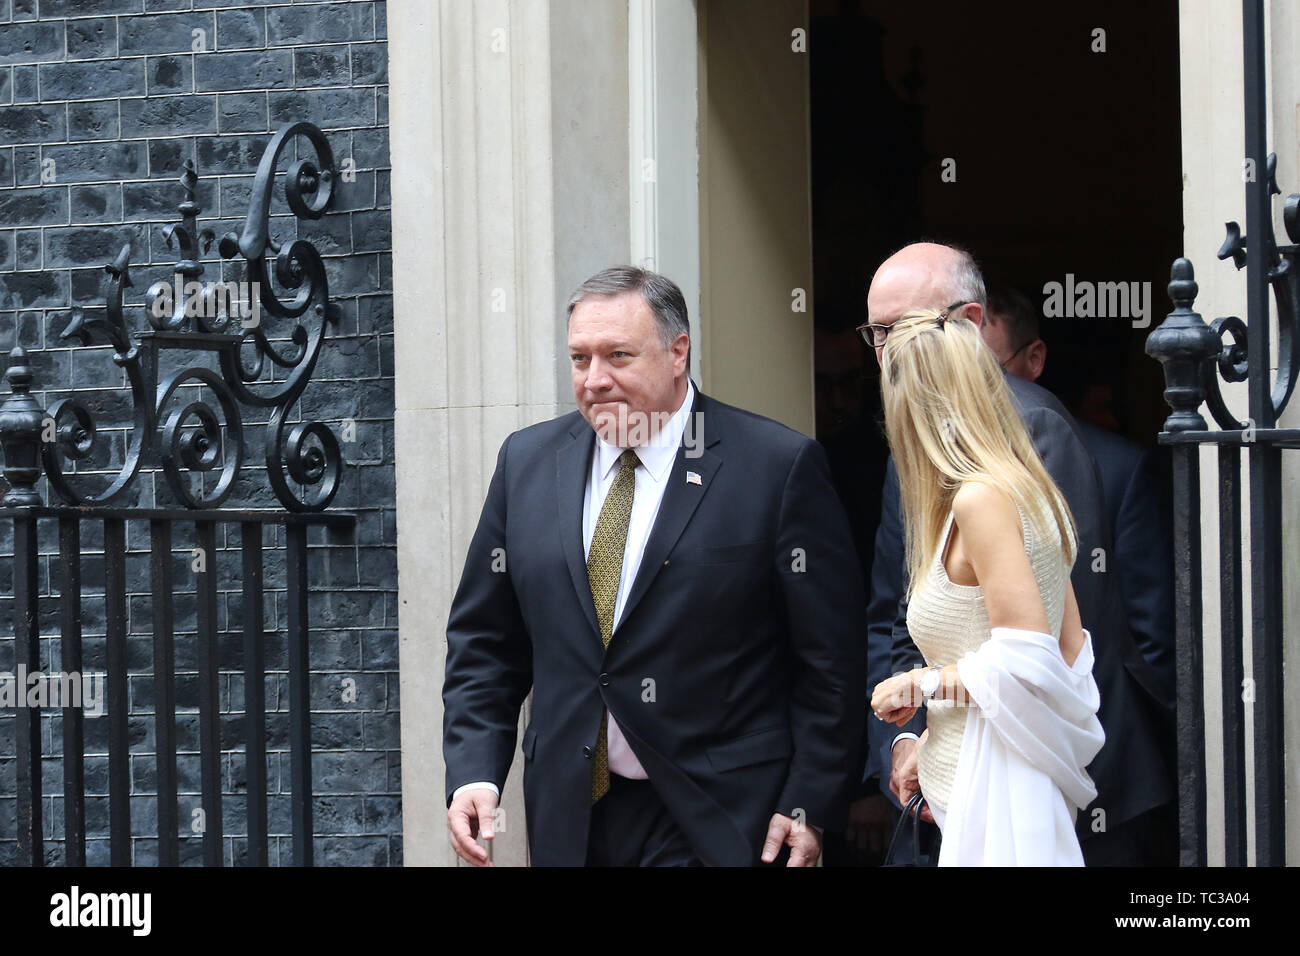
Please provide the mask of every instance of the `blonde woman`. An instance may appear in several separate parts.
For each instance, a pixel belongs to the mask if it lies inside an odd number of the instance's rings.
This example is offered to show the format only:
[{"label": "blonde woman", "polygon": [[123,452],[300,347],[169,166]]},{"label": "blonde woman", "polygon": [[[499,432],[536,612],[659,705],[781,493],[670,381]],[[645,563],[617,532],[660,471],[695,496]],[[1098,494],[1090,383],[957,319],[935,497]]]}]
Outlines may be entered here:
[{"label": "blonde woman", "polygon": [[883,350],[881,377],[887,435],[900,480],[908,571],[908,630],[928,665],[882,682],[873,690],[872,708],[882,720],[902,725],[926,702],[928,723],[917,749],[919,787],[943,834],[939,865],[1083,865],[1074,815],[1097,794],[1085,768],[1103,744],[1090,633],[1083,628],[1069,578],[1077,547],[1070,509],[1042,464],[1015,409],[999,365],[973,322],[948,317],[948,311],[916,310],[894,322]]}]

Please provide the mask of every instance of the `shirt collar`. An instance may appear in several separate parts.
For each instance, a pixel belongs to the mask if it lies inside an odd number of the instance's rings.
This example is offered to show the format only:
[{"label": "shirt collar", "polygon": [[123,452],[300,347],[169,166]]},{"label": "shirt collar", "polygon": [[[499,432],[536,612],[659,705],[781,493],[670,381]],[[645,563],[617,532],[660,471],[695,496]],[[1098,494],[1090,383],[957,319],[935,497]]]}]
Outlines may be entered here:
[{"label": "shirt collar", "polygon": [[[650,444],[634,448],[645,470],[656,483],[664,482],[675,458],[683,437],[695,394],[693,383],[688,377],[688,389],[680,407],[672,416],[656,438]],[[623,450],[617,446],[609,443],[597,434],[596,439],[597,473],[602,480],[607,477],[617,462]]]}]

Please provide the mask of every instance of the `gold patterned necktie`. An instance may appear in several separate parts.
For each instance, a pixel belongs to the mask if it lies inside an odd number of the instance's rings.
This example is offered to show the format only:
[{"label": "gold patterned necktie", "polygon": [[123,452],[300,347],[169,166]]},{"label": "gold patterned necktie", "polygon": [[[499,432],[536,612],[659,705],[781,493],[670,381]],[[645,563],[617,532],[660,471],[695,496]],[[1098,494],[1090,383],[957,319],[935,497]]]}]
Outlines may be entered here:
[{"label": "gold patterned necktie", "polygon": [[[601,634],[603,646],[607,649],[611,640],[615,611],[634,492],[634,470],[640,462],[635,452],[628,448],[618,458],[619,469],[602,505],[587,557],[588,577]],[[594,760],[592,783],[592,804],[609,792],[609,778],[607,732],[608,712],[603,710]]]}]

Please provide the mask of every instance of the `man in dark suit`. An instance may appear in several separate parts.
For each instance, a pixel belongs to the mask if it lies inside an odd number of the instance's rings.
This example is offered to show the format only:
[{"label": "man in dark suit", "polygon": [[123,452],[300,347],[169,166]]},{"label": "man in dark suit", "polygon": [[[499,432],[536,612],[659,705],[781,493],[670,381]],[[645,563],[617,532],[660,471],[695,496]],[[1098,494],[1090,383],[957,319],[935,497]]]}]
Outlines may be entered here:
[{"label": "man in dark suit", "polygon": [[[1109,429],[1075,416],[1074,421],[1086,448],[1098,466],[1114,547],[1111,572],[1117,576],[1133,638],[1156,674],[1165,705],[1172,710],[1176,702],[1173,568],[1171,510],[1153,453]],[[1040,337],[1039,310],[1021,293],[1012,288],[989,289],[989,305],[981,334],[1008,373],[1029,382],[1038,382],[1047,364],[1047,346]],[[1073,409],[1069,393],[1061,395]]]},{"label": "man in dark suit", "polygon": [[[1088,865],[1153,863],[1145,829],[1132,823],[1144,814],[1168,804],[1173,799],[1172,714],[1164,704],[1158,679],[1132,639],[1114,570],[1105,567],[1113,551],[1100,476],[1071,416],[1054,396],[1036,385],[1007,374],[1006,381],[1043,463],[1067,500],[1076,522],[1080,547],[1071,578],[1084,626],[1092,633],[1095,656],[1094,675],[1102,698],[1098,715],[1106,734],[1106,742],[1088,769],[1099,791],[1096,800],[1078,816],[1076,827]],[[868,295],[869,322],[888,326],[909,309],[954,307],[952,312],[983,325],[987,303],[982,276],[968,253],[934,243],[915,243],[888,258],[877,270]],[[869,655],[889,654],[893,672],[907,671],[924,663],[907,631],[903,568],[891,575],[878,551],[873,570],[873,594],[869,614]],[[870,716],[869,732],[886,768],[891,767],[890,790],[901,801],[917,789],[915,744],[925,725],[923,707],[901,733]],[[877,540],[902,555],[901,510],[897,474],[890,462],[882,495],[882,521]],[[878,358],[884,342],[875,342]]]},{"label": "man in dark suit", "polygon": [[864,597],[858,560],[821,446],[787,427],[706,397],[688,379],[689,340],[685,301],[675,283],[633,266],[598,272],[569,299],[569,349],[577,412],[515,432],[503,443],[448,621],[444,732],[449,831],[458,855],[479,866],[491,861],[474,836],[492,837],[491,818],[513,757],[520,706],[532,689],[531,719],[523,734],[523,781],[531,861],[543,865],[751,865],[785,858],[788,865],[815,865],[824,827],[842,828],[856,775],[865,701]]},{"label": "man in dark suit", "polygon": [[1176,702],[1174,603],[1171,506],[1152,451],[1087,421],[1075,419],[1082,439],[1099,468],[1114,540],[1114,564],[1133,636],[1158,678],[1164,701],[1171,711]]}]

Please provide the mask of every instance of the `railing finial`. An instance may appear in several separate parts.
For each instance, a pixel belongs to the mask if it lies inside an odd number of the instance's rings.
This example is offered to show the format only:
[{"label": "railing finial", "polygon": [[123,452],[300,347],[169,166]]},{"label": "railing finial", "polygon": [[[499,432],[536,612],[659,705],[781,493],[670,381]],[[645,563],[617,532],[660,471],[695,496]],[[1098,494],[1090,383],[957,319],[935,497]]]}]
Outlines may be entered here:
[{"label": "railing finial", "polygon": [[1167,288],[1168,294],[1175,307],[1176,311],[1190,312],[1199,289],[1194,277],[1194,269],[1190,260],[1186,258],[1178,258],[1173,264],[1171,270],[1171,280]]},{"label": "railing finial", "polygon": [[12,392],[0,407],[0,441],[4,456],[4,477],[10,487],[0,503],[2,507],[43,505],[35,485],[41,474],[40,457],[42,425],[46,414],[29,392],[33,377],[26,350],[19,344],[11,350],[5,376]]},{"label": "railing finial", "polygon": [[1191,260],[1180,258],[1173,263],[1168,291],[1175,308],[1147,338],[1145,351],[1164,366],[1166,385],[1164,396],[1173,411],[1163,426],[1167,432],[1206,430],[1206,424],[1198,409],[1205,397],[1203,370],[1207,361],[1220,353],[1220,340],[1192,307],[1198,290]]}]

